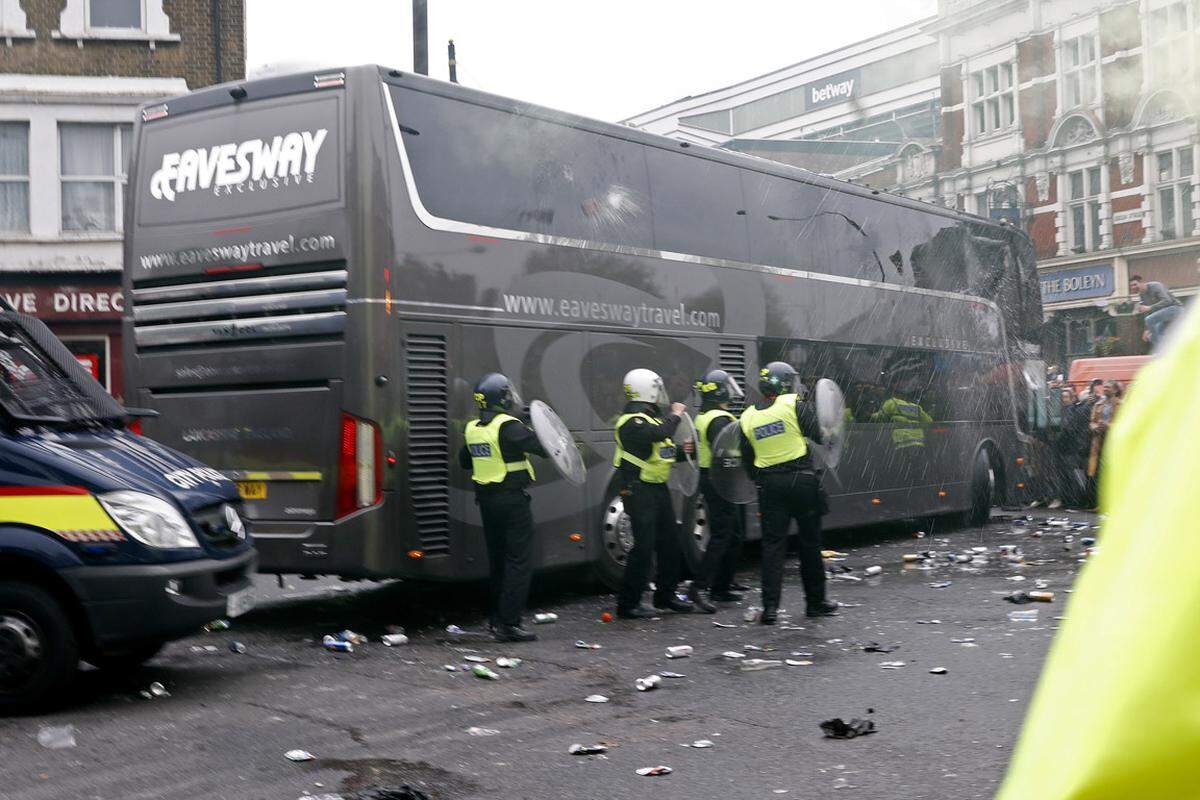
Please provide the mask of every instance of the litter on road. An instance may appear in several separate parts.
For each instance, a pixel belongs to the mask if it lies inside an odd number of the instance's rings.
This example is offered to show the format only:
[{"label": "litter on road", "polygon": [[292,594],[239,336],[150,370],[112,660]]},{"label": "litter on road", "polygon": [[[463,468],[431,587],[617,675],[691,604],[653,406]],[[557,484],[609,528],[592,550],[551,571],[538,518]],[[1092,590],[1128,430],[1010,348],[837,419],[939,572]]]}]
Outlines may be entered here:
[{"label": "litter on road", "polygon": [[864,652],[873,653],[890,653],[899,648],[899,644],[889,645],[883,644],[876,642],[870,642],[862,646]]},{"label": "litter on road", "polygon": [[654,690],[661,684],[662,678],[658,674],[653,674],[646,677],[637,679],[635,685],[638,691],[643,692]]},{"label": "litter on road", "polygon": [[784,663],[788,666],[810,666],[815,662],[808,660],[786,659]]},{"label": "litter on road", "polygon": [[500,676],[484,664],[476,664],[471,671],[478,678],[488,680],[499,680]]},{"label": "litter on road", "polygon": [[658,673],[662,678],[673,679],[682,679],[687,677],[686,675],[679,673],[667,671],[661,671]]},{"label": "litter on road", "polygon": [[848,739],[866,735],[876,732],[876,726],[872,720],[857,718],[852,718],[848,723],[841,718],[833,718],[820,723],[820,727],[827,738]]},{"label": "litter on road", "polygon": [[507,669],[519,667],[523,662],[521,658],[507,657],[498,657],[495,662],[498,667]]},{"label": "litter on road", "polygon": [[944,675],[948,673],[948,669],[944,667],[936,667],[929,670],[930,674],[940,675]]},{"label": "litter on road", "polygon": [[597,650],[602,649],[602,645],[595,643],[591,643],[581,640],[577,640],[574,645],[577,649]]},{"label": "litter on road", "polygon": [[285,758],[290,761],[295,762],[302,762],[311,761],[315,759],[314,755],[304,750],[298,749],[290,750],[285,753]]},{"label": "litter on road", "polygon": [[536,624],[550,624],[558,621],[558,615],[554,613],[545,612],[547,613],[538,613],[533,616],[533,622]]},{"label": "litter on road", "polygon": [[568,749],[568,753],[572,755],[586,756],[597,755],[607,753],[609,749],[607,746],[598,744],[594,745],[577,744],[571,745]]},{"label": "litter on road", "polygon": [[393,634],[387,634],[381,637],[381,642],[386,646],[390,647],[397,646],[401,646],[409,643],[408,637],[402,633],[395,633]]},{"label": "litter on road", "polygon": [[585,698],[585,702],[592,703],[609,703],[609,698],[603,695],[597,694],[593,694]]},{"label": "litter on road", "polygon": [[739,663],[739,669],[744,672],[764,670],[782,666],[783,662],[781,660],[767,659],[745,659]]},{"label": "litter on road", "polygon": [[745,654],[746,653],[734,651],[727,651],[722,654],[724,658],[733,659],[742,659],[746,657]]},{"label": "litter on road", "polygon": [[472,736],[482,737],[498,735],[501,731],[494,729],[475,726],[467,728],[467,733]]},{"label": "litter on road", "polygon": [[637,774],[643,776],[656,776],[667,775],[673,772],[672,768],[664,765],[660,765],[658,766],[641,768],[637,770]]},{"label": "litter on road", "polygon": [[694,651],[693,647],[689,645],[669,646],[666,651],[666,657],[670,659],[674,659],[690,657]]},{"label": "litter on road", "polygon": [[73,725],[63,726],[42,726],[39,730],[37,736],[38,743],[43,747],[52,750],[70,749],[76,746],[75,729]]},{"label": "litter on road", "polygon": [[714,747],[716,745],[713,741],[705,739],[700,739],[684,745],[682,746],[698,749],[705,749]]},{"label": "litter on road", "polygon": [[902,668],[906,666],[906,662],[902,661],[888,661],[886,662],[882,662],[878,665],[884,669],[898,669]]}]

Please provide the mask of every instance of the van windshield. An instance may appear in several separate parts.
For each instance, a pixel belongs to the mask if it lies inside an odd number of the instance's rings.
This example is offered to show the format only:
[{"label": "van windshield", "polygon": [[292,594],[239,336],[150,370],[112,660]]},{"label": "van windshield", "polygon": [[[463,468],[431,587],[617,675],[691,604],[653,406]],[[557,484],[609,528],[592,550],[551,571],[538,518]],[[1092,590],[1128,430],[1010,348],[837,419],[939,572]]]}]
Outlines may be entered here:
[{"label": "van windshield", "polygon": [[94,421],[112,418],[111,409],[102,407],[35,343],[26,330],[14,320],[0,319],[0,406],[12,418],[25,422],[62,423]]}]

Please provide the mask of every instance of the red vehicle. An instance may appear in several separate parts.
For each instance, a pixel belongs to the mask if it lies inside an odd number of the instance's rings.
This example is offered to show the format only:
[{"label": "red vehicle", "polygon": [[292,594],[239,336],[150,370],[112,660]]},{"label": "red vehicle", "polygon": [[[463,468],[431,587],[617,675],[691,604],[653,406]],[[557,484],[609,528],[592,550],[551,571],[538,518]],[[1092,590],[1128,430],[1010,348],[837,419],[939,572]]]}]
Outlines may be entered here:
[{"label": "red vehicle", "polygon": [[1119,381],[1127,390],[1137,373],[1152,357],[1148,355],[1130,356],[1098,357],[1077,359],[1071,362],[1068,379],[1071,388],[1078,394],[1084,391],[1094,379]]}]

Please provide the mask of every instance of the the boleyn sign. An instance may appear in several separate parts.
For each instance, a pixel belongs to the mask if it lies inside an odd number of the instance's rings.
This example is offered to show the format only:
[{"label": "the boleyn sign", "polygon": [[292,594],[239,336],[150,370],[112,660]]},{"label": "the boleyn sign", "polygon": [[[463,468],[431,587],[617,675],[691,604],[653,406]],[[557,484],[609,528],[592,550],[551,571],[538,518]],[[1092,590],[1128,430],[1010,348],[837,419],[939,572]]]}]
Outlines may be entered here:
[{"label": "the boleyn sign", "polygon": [[1113,292],[1113,266],[1109,264],[1097,264],[1043,272],[1040,276],[1041,296],[1044,304],[1104,297],[1110,296]]}]

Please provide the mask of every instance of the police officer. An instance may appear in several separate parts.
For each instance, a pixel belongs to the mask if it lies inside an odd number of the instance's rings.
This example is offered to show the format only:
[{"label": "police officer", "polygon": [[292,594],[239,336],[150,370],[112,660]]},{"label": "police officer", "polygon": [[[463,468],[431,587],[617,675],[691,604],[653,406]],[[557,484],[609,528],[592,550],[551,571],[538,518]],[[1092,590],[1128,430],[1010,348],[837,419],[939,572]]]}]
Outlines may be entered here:
[{"label": "police officer", "polygon": [[521,624],[531,582],[534,536],[529,494],[525,491],[536,476],[527,455],[547,456],[544,448],[526,424],[508,412],[521,407],[521,399],[503,374],[492,373],[484,376],[475,388],[474,398],[479,408],[479,419],[468,423],[465,434],[466,441],[459,455],[460,466],[471,471],[486,538],[490,577],[490,616],[493,635],[500,642],[536,641],[537,635],[524,629]]},{"label": "police officer", "polygon": [[719,434],[730,424],[736,424],[737,418],[729,409],[731,402],[742,399],[744,395],[734,378],[725,371],[717,369],[708,372],[696,382],[695,387],[701,398],[701,409],[696,419],[697,439],[697,459],[701,474],[700,485],[707,513],[709,532],[708,546],[689,591],[689,599],[703,613],[716,613],[713,601],[734,602],[742,598],[730,590],[745,530],[744,506],[727,501],[715,488],[709,476],[713,455],[713,446]]},{"label": "police officer", "polygon": [[642,596],[649,582],[652,560],[656,560],[654,606],[661,611],[689,613],[695,609],[691,603],[680,600],[675,593],[681,572],[682,558],[679,528],[667,486],[670,470],[678,455],[672,437],[685,409],[683,403],[670,403],[670,413],[663,418],[662,413],[669,400],[662,378],[649,369],[634,369],[626,374],[623,381],[627,405],[616,423],[614,465],[618,470],[625,510],[631,521],[634,544],[628,555],[621,587],[617,599],[617,617],[631,619],[650,618],[657,612],[642,605]]},{"label": "police officer", "polygon": [[821,434],[814,407],[797,394],[797,372],[785,362],[772,362],[760,371],[759,389],[764,398],[753,407],[744,410],[740,419],[743,452],[754,456],[743,461],[758,484],[762,527],[762,625],[775,624],[781,599],[783,574],[790,525],[793,518],[799,526],[800,568],[806,599],[807,617],[835,616],[838,605],[826,598],[825,573],[821,553],[821,517],[824,503],[819,476],[814,472],[805,437],[821,443]]}]

